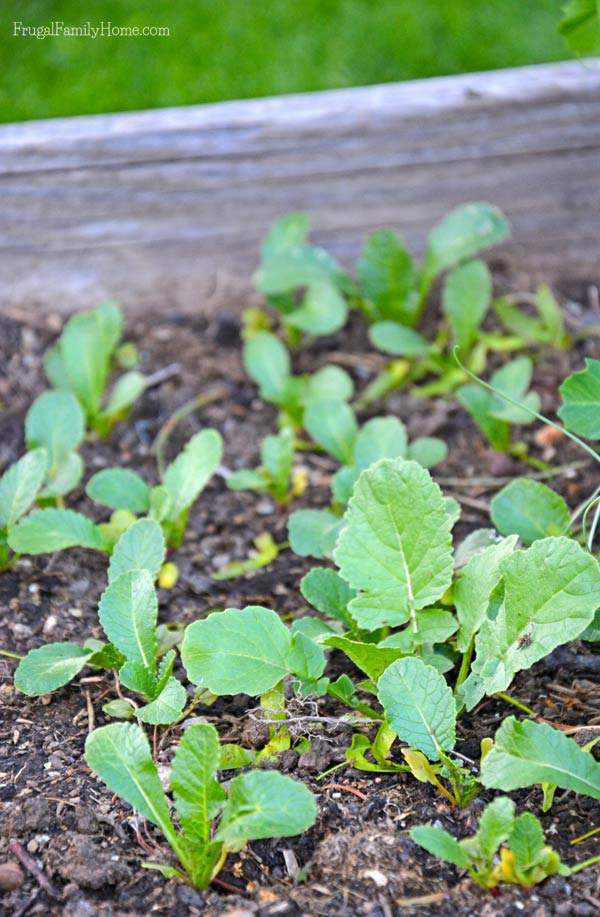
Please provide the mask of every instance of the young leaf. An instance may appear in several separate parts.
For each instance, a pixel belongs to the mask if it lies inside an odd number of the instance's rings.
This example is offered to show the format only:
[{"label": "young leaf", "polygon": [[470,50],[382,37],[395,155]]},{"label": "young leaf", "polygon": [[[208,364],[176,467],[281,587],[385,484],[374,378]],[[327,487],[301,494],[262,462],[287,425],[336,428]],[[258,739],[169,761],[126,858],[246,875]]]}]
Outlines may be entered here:
[{"label": "young leaf", "polygon": [[157,643],[156,638],[156,629],[158,605],[152,577],[147,570],[135,570],[113,579],[100,598],[99,607],[99,620],[108,638],[125,656],[129,662],[140,664],[151,673],[156,672]]},{"label": "young leaf", "polygon": [[30,651],[20,662],[15,672],[14,679],[14,684],[17,690],[29,696],[36,696],[46,694],[56,690],[71,681],[83,668],[90,657],[92,651],[70,643],[52,643]]},{"label": "young leaf", "polygon": [[152,519],[140,519],[133,523],[121,536],[114,547],[110,560],[108,571],[108,582],[111,583],[123,574],[143,570],[148,571],[153,581],[157,577],[164,560],[166,551],[164,535],[159,524]]},{"label": "young leaf", "polygon": [[375,417],[365,423],[360,430],[356,438],[354,449],[354,461],[359,470],[364,470],[377,461],[385,458],[392,459],[405,457],[407,449],[407,438],[406,429],[403,423],[395,417]]},{"label": "young leaf", "polygon": [[378,644],[381,647],[395,647],[401,649],[406,653],[413,653],[416,647],[428,644],[444,643],[458,628],[456,619],[452,613],[446,610],[438,608],[428,608],[416,613],[416,631],[407,625],[403,630],[393,633]]},{"label": "young leaf", "polygon": [[414,357],[425,356],[431,351],[431,345],[421,334],[411,328],[393,321],[380,321],[370,326],[368,334],[373,346],[384,353],[397,356]]},{"label": "young leaf", "polygon": [[448,454],[448,447],[444,441],[436,437],[422,437],[416,439],[409,445],[407,457],[411,460],[418,462],[421,466],[427,469],[431,468],[445,460]]},{"label": "young leaf", "polygon": [[377,319],[394,319],[411,324],[415,317],[415,272],[412,257],[395,232],[389,229],[380,229],[371,234],[366,240],[357,263],[357,274],[362,294],[375,306]]},{"label": "young leaf", "polygon": [[211,613],[207,618],[194,622],[187,627],[181,650],[182,661],[191,682],[207,688],[214,694],[220,695],[244,693],[251,695],[260,695],[274,687],[290,670],[288,658],[291,648],[291,634],[275,612],[261,606],[249,606],[242,610],[234,609]]},{"label": "young leaf", "polygon": [[307,378],[304,399],[306,404],[313,400],[338,400],[347,401],[351,399],[354,391],[354,384],[352,379],[346,371],[335,365],[327,365]]},{"label": "young leaf", "polygon": [[492,593],[501,580],[501,564],[516,548],[518,537],[514,535],[504,539],[497,544],[493,544],[472,556],[464,568],[454,590],[454,599],[460,627],[457,639],[457,647],[460,652],[466,652],[471,640],[477,633],[486,616]]},{"label": "young leaf", "polygon": [[268,332],[260,332],[244,343],[243,356],[244,368],[248,374],[259,387],[261,397],[266,400],[278,403],[282,400],[286,382],[290,376],[291,366],[288,351],[280,340],[274,335]]},{"label": "young leaf", "polygon": [[328,617],[342,621],[346,626],[351,627],[353,623],[347,609],[350,600],[354,597],[355,593],[341,577],[332,569],[321,567],[313,567],[302,579],[300,585],[301,593],[309,604]]},{"label": "young leaf", "polygon": [[49,470],[42,488],[38,494],[38,499],[50,497],[60,497],[65,495],[75,488],[79,483],[83,475],[84,465],[81,456],[75,452],[71,452],[59,467]]},{"label": "young leaf", "polygon": [[223,450],[222,438],[216,430],[208,428],[194,435],[188,442],[183,450],[165,471],[163,482],[172,501],[172,514],[174,518],[191,506],[204,488],[221,461]]},{"label": "young leaf", "polygon": [[345,324],[347,316],[347,306],[344,298],[335,285],[328,278],[310,284],[299,308],[295,309],[285,317],[286,324],[311,334],[318,335],[331,334],[340,329]]},{"label": "young leaf", "polygon": [[443,829],[435,826],[421,825],[410,829],[409,834],[412,840],[432,855],[461,869],[467,869],[471,866],[470,858],[453,836]]},{"label": "young leaf", "polygon": [[490,384],[516,401],[522,403],[522,408],[508,402],[499,395],[490,392],[490,403],[489,410],[492,417],[514,424],[529,424],[534,421],[530,411],[538,411],[540,406],[539,396],[534,392],[528,392],[532,377],[533,365],[529,357],[524,356],[511,360],[500,369],[493,373],[490,379]]},{"label": "young leaf", "polygon": [[260,291],[271,296],[286,293],[302,286],[308,286],[334,277],[339,270],[337,263],[322,249],[312,246],[306,242],[308,227],[305,215],[292,214],[277,222],[270,230],[261,247],[261,265],[254,277],[254,282]]},{"label": "young leaf", "polygon": [[330,558],[343,520],[327,510],[312,510],[308,509],[292,512],[288,519],[288,535],[292,551],[299,556],[305,557],[309,556],[319,559]]},{"label": "young leaf", "polygon": [[384,709],[387,719],[399,738],[423,752],[431,760],[439,760],[442,752],[452,750],[455,744],[456,706],[452,692],[442,675],[416,657],[407,657],[396,661],[385,670],[378,682],[378,698]]},{"label": "young leaf", "polygon": [[321,646],[299,629],[292,633],[292,641],[288,658],[288,663],[290,671],[304,681],[311,682],[317,681],[323,673],[326,663],[325,654]]},{"label": "young leaf", "polygon": [[568,430],[581,436],[594,440],[600,439],[600,359],[586,359],[586,369],[571,374],[560,386],[560,392],[563,403],[558,412]]},{"label": "young leaf", "polygon": [[184,708],[187,698],[186,690],[180,682],[174,677],[169,677],[157,697],[149,703],[137,709],[137,717],[143,722],[153,725],[166,725],[174,723],[180,716]]},{"label": "young leaf", "polygon": [[201,843],[209,843],[211,823],[218,814],[226,798],[226,794],[216,779],[216,775],[221,766],[220,758],[221,754],[219,739],[216,729],[208,724],[201,723],[191,725],[184,731],[172,762],[170,782],[176,808],[182,829],[187,837]]},{"label": "young leaf", "polygon": [[500,420],[491,415],[490,409],[493,402],[488,391],[475,384],[470,384],[462,387],[457,391],[456,396],[461,405],[468,411],[487,439],[494,450],[499,451],[506,451],[510,444],[510,424],[506,421]]},{"label": "young leaf", "polygon": [[81,547],[106,552],[107,547],[99,528],[92,520],[72,510],[47,508],[34,511],[20,521],[9,533],[8,542],[13,551],[20,553],[34,554],[49,553],[73,547]]},{"label": "young leaf", "polygon": [[275,436],[269,436],[265,438],[261,446],[261,460],[264,467],[270,476],[272,483],[272,493],[279,500],[285,500],[288,493],[288,486],[293,466],[295,447],[295,436],[292,428],[286,427]]},{"label": "young leaf", "polygon": [[221,842],[227,850],[235,851],[242,849],[249,840],[273,837],[287,837],[299,834],[311,827],[316,819],[316,805],[312,793],[300,782],[273,771],[254,771],[237,777],[230,782],[228,798],[215,839]]},{"label": "young leaf", "polygon": [[576,638],[592,620],[600,602],[600,569],[596,560],[574,541],[561,537],[538,540],[528,550],[515,552],[502,562],[501,569],[504,585],[504,600],[494,620],[487,618],[482,623],[475,645],[477,654],[469,676],[461,689],[467,708],[471,709],[484,695],[506,690],[516,673],[531,666],[558,646]]},{"label": "young leaf", "polygon": [[535,865],[544,847],[544,831],[539,821],[530,811],[516,817],[509,839],[509,846],[515,857],[515,866],[518,871],[524,871]]},{"label": "young leaf", "polygon": [[353,410],[346,402],[337,400],[310,401],[305,411],[304,418],[304,426],[314,441],[323,447],[328,454],[342,463],[350,464],[353,460],[354,445],[358,431],[358,427]]},{"label": "young leaf", "polygon": [[146,380],[143,374],[134,370],[123,374],[116,382],[112,390],[105,408],[102,413],[109,419],[115,418],[119,415],[127,411],[143,392],[146,386]]},{"label": "young leaf", "polygon": [[108,339],[103,339],[102,331],[103,323],[96,311],[88,311],[72,316],[66,324],[59,342],[60,356],[66,377],[66,384],[60,386],[71,388],[84,408],[89,418],[95,417],[99,412],[101,400],[107,381],[111,348],[106,346]]},{"label": "young leaf", "polygon": [[492,289],[492,281],[490,272],[485,262],[474,260],[456,267],[447,276],[443,292],[443,307],[451,328],[454,343],[468,351],[475,341],[480,326],[489,308]]},{"label": "young leaf", "polygon": [[43,483],[48,464],[48,455],[45,449],[36,449],[29,452],[7,469],[0,479],[0,528],[11,528],[29,508],[35,499]]},{"label": "young leaf", "polygon": [[415,617],[416,611],[437,601],[450,585],[453,569],[450,521],[441,492],[426,470],[414,462],[398,459],[381,461],[362,473],[356,485],[344,517],[344,523],[334,554],[341,575],[352,588],[362,591],[349,603],[349,612],[360,627],[372,630],[385,625],[398,626]]},{"label": "young leaf", "polygon": [[27,413],[25,423],[25,437],[28,450],[43,447],[48,453],[50,470],[63,464],[82,441],[85,433],[85,416],[79,403],[73,394],[67,391],[46,391],[35,400]]},{"label": "young leaf", "polygon": [[500,491],[491,501],[491,519],[498,531],[505,535],[517,534],[525,545],[530,545],[537,539],[566,534],[570,526],[570,513],[564,499],[558,494],[540,482],[525,478],[520,478],[512,481]]},{"label": "young leaf", "polygon": [[98,472],[91,477],[86,487],[86,495],[96,502],[113,510],[124,509],[136,514],[147,513],[150,507],[150,488],[138,474],[130,469],[120,468],[110,468]]},{"label": "young leaf", "polygon": [[332,635],[322,641],[326,645],[340,650],[373,681],[377,681],[389,666],[398,659],[405,655],[404,650],[388,647],[384,647],[371,643],[366,643],[349,639],[343,636]]},{"label": "young leaf", "polygon": [[499,797],[486,806],[480,818],[478,831],[475,837],[482,855],[490,863],[496,854],[499,846],[507,840],[513,829],[515,819],[514,814],[515,807],[513,801],[506,797]]},{"label": "young leaf", "polygon": [[591,753],[580,748],[575,741],[548,725],[527,720],[519,721],[514,717],[507,717],[497,732],[492,750],[486,755],[482,765],[481,776],[482,783],[489,788],[511,791],[536,784],[547,783],[600,800],[600,763],[595,760]]}]

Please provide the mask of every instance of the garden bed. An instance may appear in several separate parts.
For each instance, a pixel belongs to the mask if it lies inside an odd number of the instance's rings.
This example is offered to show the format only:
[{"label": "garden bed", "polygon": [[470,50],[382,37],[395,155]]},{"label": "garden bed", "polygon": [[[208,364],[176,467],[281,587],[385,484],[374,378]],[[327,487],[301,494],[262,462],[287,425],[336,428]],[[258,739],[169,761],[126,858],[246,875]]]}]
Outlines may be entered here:
[{"label": "garden bed", "polygon": [[[256,842],[244,853],[230,856],[214,887],[206,894],[142,869],[146,846],[163,845],[159,833],[136,822],[130,809],[92,776],[81,754],[89,730],[106,722],[100,707],[114,686],[111,675],[86,676],[48,698],[29,699],[13,691],[13,662],[0,657],[3,720],[0,735],[3,748],[1,861],[11,858],[8,840],[20,843],[43,869],[42,885],[31,873],[2,903],[10,914],[246,914],[394,914],[413,906],[423,913],[592,914],[600,908],[600,886],[596,868],[567,879],[556,875],[532,891],[504,887],[498,896],[483,892],[410,842],[405,829],[436,819],[458,837],[472,833],[488,793],[483,791],[467,809],[453,809],[430,786],[402,776],[369,774],[344,766],[320,780],[320,774],[342,761],[353,730],[328,721],[311,723],[312,748],[308,753],[284,752],[279,769],[306,782],[319,798],[317,825],[300,837]],[[127,330],[142,352],[142,370],[152,372],[176,363],[172,377],[144,393],[126,424],[118,426],[106,442],[85,444],[83,454],[89,472],[113,465],[132,467],[153,480],[156,463],[149,447],[174,410],[201,391],[216,398],[175,427],[167,449],[174,455],[194,431],[212,425],[223,434],[227,469],[255,466],[259,442],[274,429],[275,409],[261,401],[241,365],[238,319],[226,314],[212,320],[175,314],[136,320]],[[193,509],[185,543],[176,553],[181,576],[173,591],[160,590],[160,622],[192,622],[213,608],[263,604],[276,609],[287,620],[309,612],[297,585],[312,563],[285,549],[268,567],[232,580],[216,581],[210,577],[227,562],[247,558],[256,535],[268,530],[278,543],[286,540],[286,514],[267,496],[231,492],[217,475]],[[22,653],[49,641],[101,637],[96,608],[105,583],[105,561],[101,555],[76,550],[22,560],[0,578],[0,646]],[[527,472],[524,466],[487,448],[467,415],[454,401],[413,399],[400,392],[388,398],[386,412],[402,418],[412,436],[438,435],[448,442],[449,456],[432,474],[463,506],[458,536],[487,524],[489,499],[505,479]],[[23,451],[22,431],[25,412],[45,384],[41,357],[61,326],[56,316],[15,316],[0,323],[0,398],[6,410],[0,415],[0,461],[4,467]],[[600,658],[585,644],[571,644],[516,677],[510,692],[552,723],[599,725]],[[368,345],[363,323],[355,316],[345,330],[295,355],[295,371],[314,371],[328,362],[343,366],[361,387],[386,361]],[[549,445],[535,424],[524,432],[533,456],[568,468],[551,481],[573,507],[595,488],[591,463],[565,437]],[[572,849],[569,841],[594,827],[594,800],[566,792],[542,820],[550,842],[569,863],[596,853],[594,840]],[[257,701],[240,695],[194,711],[216,726],[222,740],[261,747],[265,728],[251,715]],[[558,384],[596,350],[596,338],[588,337],[571,350],[541,354],[533,380],[545,413],[556,410]],[[511,708],[489,697],[459,721],[457,749],[477,760],[480,738],[492,735]],[[309,489],[294,506],[327,506],[334,462],[323,455],[300,454],[309,475]],[[331,697],[298,705],[297,715],[338,716],[342,710]],[[167,763],[181,731],[177,726],[161,731],[157,761]],[[539,788],[512,794],[521,809],[539,810]],[[97,518],[97,509],[79,490],[69,504]],[[350,661],[334,652],[331,669],[356,674]],[[292,880],[299,867],[303,881]]]}]

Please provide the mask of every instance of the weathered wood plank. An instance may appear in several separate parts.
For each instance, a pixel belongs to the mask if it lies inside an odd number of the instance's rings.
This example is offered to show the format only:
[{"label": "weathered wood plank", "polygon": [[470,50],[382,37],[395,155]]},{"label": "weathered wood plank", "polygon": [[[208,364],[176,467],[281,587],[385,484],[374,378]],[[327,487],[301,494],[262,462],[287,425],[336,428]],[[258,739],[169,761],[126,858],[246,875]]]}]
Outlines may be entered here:
[{"label": "weathered wood plank", "polygon": [[0,127],[0,307],[23,306],[72,310],[111,295],[128,306],[185,309],[239,308],[247,297],[260,239],[273,218],[297,208],[311,213],[316,238],[346,262],[354,257],[366,232],[385,224],[400,230],[414,249],[420,251],[429,228],[451,207],[466,200],[487,199],[504,209],[513,224],[513,238],[492,256],[529,283],[540,279],[598,283],[600,274],[600,65],[562,64],[323,93],[128,114],[65,119]]}]

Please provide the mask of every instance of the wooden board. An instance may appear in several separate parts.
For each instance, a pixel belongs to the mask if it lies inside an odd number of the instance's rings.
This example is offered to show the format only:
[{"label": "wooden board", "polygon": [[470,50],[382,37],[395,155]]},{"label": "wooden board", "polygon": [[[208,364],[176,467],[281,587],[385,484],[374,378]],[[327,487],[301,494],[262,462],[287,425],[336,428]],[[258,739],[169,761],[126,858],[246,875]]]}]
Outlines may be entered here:
[{"label": "wooden board", "polygon": [[355,256],[366,233],[384,224],[400,230],[417,253],[429,229],[449,208],[468,200],[490,200],[505,211],[513,226],[513,238],[491,256],[530,284],[540,279],[597,284],[600,280],[600,62],[575,62],[347,90],[145,112],[32,122],[0,127],[0,308],[77,309],[111,296],[127,307],[188,310],[239,309],[247,302],[260,239],[273,219],[295,209],[311,214],[315,239],[348,264]]}]

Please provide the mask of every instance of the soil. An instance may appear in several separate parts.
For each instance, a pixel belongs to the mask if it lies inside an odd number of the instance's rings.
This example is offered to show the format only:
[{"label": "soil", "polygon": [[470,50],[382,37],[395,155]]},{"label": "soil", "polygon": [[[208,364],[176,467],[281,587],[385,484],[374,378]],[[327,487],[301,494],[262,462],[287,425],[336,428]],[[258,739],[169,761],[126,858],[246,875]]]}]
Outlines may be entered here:
[{"label": "soil", "polygon": [[[0,883],[13,888],[0,895],[0,913],[15,915],[230,915],[392,915],[414,910],[424,914],[592,914],[600,911],[600,874],[592,868],[569,879],[554,877],[532,891],[506,887],[496,896],[482,891],[411,843],[406,832],[413,825],[433,820],[461,838],[474,830],[479,812],[491,796],[482,791],[466,810],[454,809],[430,787],[402,777],[364,773],[344,766],[319,781],[320,773],[343,761],[350,729],[312,726],[310,753],[285,752],[281,769],[305,781],[318,796],[319,816],[316,826],[302,837],[253,843],[246,852],[229,858],[218,883],[204,894],[141,867],[151,848],[154,860],[170,861],[160,836],[90,774],[81,755],[88,730],[106,722],[101,705],[114,694],[110,675],[85,675],[51,697],[29,699],[13,691],[13,661],[0,656]],[[172,456],[194,432],[208,425],[218,427],[226,443],[225,464],[230,469],[257,465],[259,442],[275,427],[275,410],[262,402],[241,367],[238,321],[226,313],[213,321],[176,315],[135,320],[127,330],[141,350],[142,368],[150,373],[175,363],[174,376],[146,392],[127,423],[119,425],[107,442],[88,442],[83,451],[88,473],[112,465],[130,466],[155,482],[154,437],[174,410],[202,391],[218,397],[177,425],[167,447]],[[211,575],[227,561],[247,558],[255,535],[268,530],[279,543],[286,539],[286,516],[266,497],[228,492],[222,476],[216,475],[193,510],[185,543],[176,555],[181,577],[174,590],[160,592],[160,621],[188,623],[214,608],[267,604],[288,618],[308,613],[297,586],[312,562],[285,551],[268,567],[235,579],[216,582]],[[105,583],[106,561],[94,552],[73,551],[21,560],[14,570],[0,576],[0,646],[21,654],[46,642],[101,637],[95,606]],[[434,473],[446,491],[464,504],[457,539],[487,522],[488,502],[505,478],[532,470],[488,449],[466,414],[453,401],[422,401],[399,392],[388,399],[386,411],[404,419],[411,435],[439,435],[449,442],[450,456]],[[59,318],[13,314],[0,320],[0,469],[16,459],[23,449],[23,419],[30,402],[45,387],[40,357],[61,328]],[[600,658],[589,645],[573,644],[517,677],[510,692],[549,720],[564,725],[600,725]],[[572,847],[569,842],[600,823],[598,805],[589,799],[559,792],[551,812],[541,817],[549,840],[570,864],[598,853],[598,837]],[[368,347],[361,321],[353,321],[343,335],[321,340],[295,357],[296,371],[308,371],[333,361],[349,369],[360,388],[385,361]],[[596,486],[594,465],[567,440],[550,441],[540,424],[522,430],[534,456],[559,466],[581,462],[552,480],[574,507]],[[539,356],[533,380],[546,412],[556,409],[558,382],[598,346],[590,335],[572,349]],[[254,701],[238,696],[195,711],[217,727],[223,740],[261,743],[261,730],[249,714]],[[460,720],[458,751],[476,760],[481,737],[493,734],[502,719],[515,710],[490,698]],[[310,480],[308,491],[294,507],[326,505],[333,461],[302,452]],[[156,745],[159,762],[167,766],[181,729],[163,729]],[[541,815],[541,792],[536,788],[513,794],[518,806]],[[106,517],[78,491],[69,504],[100,519]],[[333,699],[322,699],[317,710],[326,716],[342,712]],[[16,868],[15,842],[29,858],[32,868]],[[332,654],[333,667],[357,674],[343,656]],[[581,322],[581,312],[571,306],[571,323]]]}]

